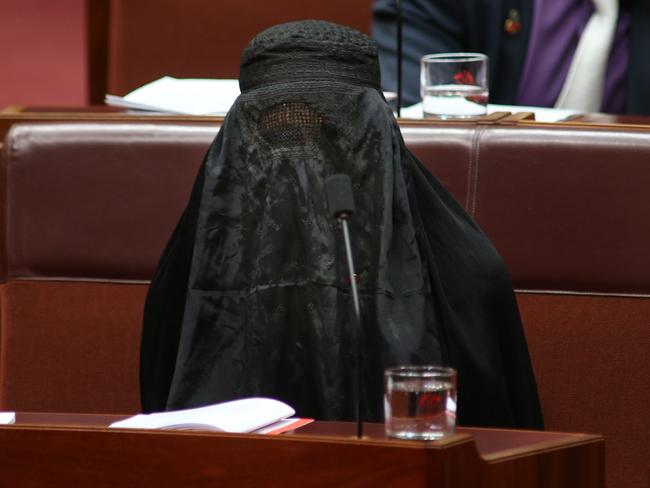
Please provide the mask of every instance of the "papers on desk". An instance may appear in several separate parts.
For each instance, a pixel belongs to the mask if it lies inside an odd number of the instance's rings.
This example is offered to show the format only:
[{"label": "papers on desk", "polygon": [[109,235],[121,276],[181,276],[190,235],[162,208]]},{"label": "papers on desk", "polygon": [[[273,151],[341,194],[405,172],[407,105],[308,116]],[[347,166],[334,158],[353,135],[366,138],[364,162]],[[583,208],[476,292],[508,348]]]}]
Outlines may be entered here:
[{"label": "papers on desk", "polygon": [[141,87],[123,97],[107,94],[104,99],[106,104],[130,109],[175,114],[198,115],[225,115],[228,111],[240,93],[238,80],[230,79],[180,79],[166,76]]},{"label": "papers on desk", "polygon": [[[578,113],[582,113],[581,111],[568,109],[558,109],[543,107],[525,106],[488,104],[488,114],[499,112],[509,112],[513,113],[522,112],[533,112],[535,115],[535,120],[539,122],[556,122]],[[422,103],[401,108],[401,118],[418,119],[423,119]]]},{"label": "papers on desk", "polygon": [[[239,82],[235,79],[182,79],[166,76],[141,87],[122,97],[109,94],[105,95],[105,101],[107,105],[120,107],[129,109],[160,113],[205,116],[224,116],[228,111],[240,93]],[[387,101],[396,98],[396,94],[392,92],[384,92]]]},{"label": "papers on desk", "polygon": [[110,428],[157,429],[186,430],[203,430],[236,433],[242,433],[255,432],[267,434],[276,434],[287,430],[291,430],[311,422],[313,419],[303,419],[289,418],[296,413],[293,408],[277,400],[266,398],[248,398],[197,408],[149,414],[141,414],[110,424]]},{"label": "papers on desk", "polygon": [[15,422],[15,413],[13,412],[0,412],[0,425],[14,424]]},{"label": "papers on desk", "polygon": [[[238,79],[195,79],[191,78],[183,79],[166,76],[141,87],[123,97],[107,94],[105,98],[105,104],[129,109],[172,114],[197,115],[225,115],[228,111],[240,93]],[[488,104],[488,114],[496,112],[534,112],[536,120],[542,122],[554,122],[565,119],[569,116],[581,112],[574,110],[524,106],[502,105]],[[419,103],[408,107],[403,107],[401,111],[401,118],[423,119],[422,105]],[[397,97],[395,93],[385,92],[385,97],[389,99]]]}]

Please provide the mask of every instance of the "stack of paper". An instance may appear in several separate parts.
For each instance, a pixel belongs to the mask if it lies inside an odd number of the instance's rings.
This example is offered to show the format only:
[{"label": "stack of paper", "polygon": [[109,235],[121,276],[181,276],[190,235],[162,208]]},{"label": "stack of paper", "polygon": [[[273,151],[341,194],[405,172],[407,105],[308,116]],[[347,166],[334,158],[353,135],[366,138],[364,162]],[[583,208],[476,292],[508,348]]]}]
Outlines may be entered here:
[{"label": "stack of paper", "polygon": [[0,412],[0,424],[13,424],[15,421],[15,412]]},{"label": "stack of paper", "polygon": [[[222,116],[226,114],[240,93],[238,80],[232,79],[182,79],[166,76],[141,87],[123,97],[107,94],[105,98],[105,104],[136,110],[142,110],[173,114]],[[536,120],[542,122],[555,122],[580,112],[575,110],[536,107],[489,104],[487,113],[502,112],[534,112]],[[401,118],[423,119],[422,103],[411,106],[402,108],[401,113]],[[387,99],[395,98],[396,94],[389,92],[383,93]]]},{"label": "stack of paper", "polygon": [[201,115],[225,115],[228,111],[240,93],[238,80],[228,79],[179,79],[166,76],[143,86],[123,97],[107,94],[105,98],[105,104],[138,110],[142,110],[176,114]]},{"label": "stack of paper", "polygon": [[247,398],[198,408],[149,414],[141,414],[110,424],[111,428],[156,429],[189,430],[206,430],[235,433],[244,433],[256,431],[260,433],[277,433],[281,430],[290,430],[309,423],[313,419],[300,419],[288,418],[296,413],[293,408],[277,400],[266,398]]}]

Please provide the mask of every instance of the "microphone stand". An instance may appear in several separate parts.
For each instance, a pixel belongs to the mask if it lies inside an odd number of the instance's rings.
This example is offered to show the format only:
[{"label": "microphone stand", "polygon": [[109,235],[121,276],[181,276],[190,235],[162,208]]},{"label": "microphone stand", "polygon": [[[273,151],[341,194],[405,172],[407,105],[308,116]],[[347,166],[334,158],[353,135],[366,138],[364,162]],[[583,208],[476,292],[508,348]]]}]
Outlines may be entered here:
[{"label": "microphone stand", "polygon": [[402,63],[403,65],[402,56],[402,42],[403,38],[402,33],[402,23],[403,25],[401,4],[400,0],[395,0],[396,10],[397,38],[397,110],[396,110],[398,119],[401,115],[402,93]]},{"label": "microphone stand", "polygon": [[355,388],[355,403],[357,426],[357,438],[363,438],[362,403],[362,325],[359,299],[353,260],[348,224],[348,219],[354,211],[354,204],[350,177],[344,174],[336,174],[326,178],[326,189],[330,214],[340,222],[343,235],[348,267],[348,271],[354,310],[354,317],[356,333],[356,342],[355,367],[356,371]]},{"label": "microphone stand", "polygon": [[362,374],[361,367],[362,342],[361,337],[362,336],[360,306],[352,254],[347,219],[349,215],[342,213],[338,218],[341,225],[345,246],[353,303],[357,335],[356,346],[356,361],[355,368],[357,373],[356,378],[356,407],[357,429],[357,438],[363,438],[363,427],[361,405],[362,405],[361,394],[361,378]]}]

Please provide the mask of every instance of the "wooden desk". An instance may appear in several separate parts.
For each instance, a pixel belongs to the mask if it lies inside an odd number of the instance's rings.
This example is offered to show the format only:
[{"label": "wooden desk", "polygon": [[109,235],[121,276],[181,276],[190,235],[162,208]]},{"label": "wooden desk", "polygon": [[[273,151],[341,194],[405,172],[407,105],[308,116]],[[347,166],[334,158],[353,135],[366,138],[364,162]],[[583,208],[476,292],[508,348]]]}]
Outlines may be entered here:
[{"label": "wooden desk", "polygon": [[[75,107],[31,107],[13,106],[0,110],[0,145],[11,124],[19,122],[51,122],[55,121],[106,122],[178,122],[205,123],[219,126],[223,121],[223,116],[200,116],[165,114],[153,112],[131,111],[121,108],[104,105],[92,105]],[[599,114],[580,114],[568,117],[566,120],[553,123],[537,122],[533,112],[497,112],[486,116],[452,121],[429,119],[399,119],[400,126],[461,125],[538,125],[544,127],[552,126],[573,127],[609,127],[644,129],[650,128],[650,116],[635,116]]]},{"label": "wooden desk", "polygon": [[461,428],[455,436],[435,442],[411,442],[385,439],[382,424],[366,424],[366,438],[359,440],[354,437],[355,427],[352,423],[316,422],[293,432],[278,436],[224,434],[203,432],[116,430],[104,428],[118,416],[18,413],[16,425],[0,427],[0,487],[59,487],[82,486],[104,487],[257,486],[375,486],[504,488],[537,487],[603,488],[604,484],[604,440],[601,436],[564,433]]}]

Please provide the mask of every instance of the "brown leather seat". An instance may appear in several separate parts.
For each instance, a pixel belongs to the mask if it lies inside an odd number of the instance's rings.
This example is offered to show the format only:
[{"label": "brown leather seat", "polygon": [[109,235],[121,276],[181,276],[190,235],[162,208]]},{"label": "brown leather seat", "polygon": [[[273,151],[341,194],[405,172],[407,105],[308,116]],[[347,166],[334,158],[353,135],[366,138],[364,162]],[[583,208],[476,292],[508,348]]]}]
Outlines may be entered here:
[{"label": "brown leather seat", "polygon": [[[650,236],[650,214],[645,188],[650,187],[650,132],[641,130],[459,124],[403,125],[407,145],[475,217],[501,253],[514,279],[548,429],[605,434],[608,486],[642,487],[647,481],[649,337],[650,256],[646,251]],[[0,255],[0,409],[126,413],[139,410],[137,375],[141,315],[146,286],[164,245],[185,204],[197,168],[217,128],[203,123],[67,123],[15,124],[5,139],[0,177],[3,185],[1,221],[5,238]]]}]

